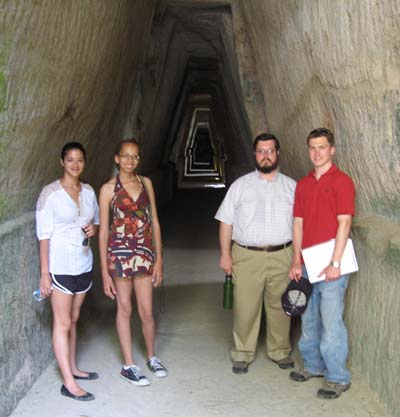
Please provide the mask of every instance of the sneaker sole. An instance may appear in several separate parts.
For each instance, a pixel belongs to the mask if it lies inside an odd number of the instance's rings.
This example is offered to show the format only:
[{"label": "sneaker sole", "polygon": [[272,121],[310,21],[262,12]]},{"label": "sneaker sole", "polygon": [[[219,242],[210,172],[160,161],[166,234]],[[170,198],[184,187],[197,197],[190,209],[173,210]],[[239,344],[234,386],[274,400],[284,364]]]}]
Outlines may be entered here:
[{"label": "sneaker sole", "polygon": [[140,382],[142,381],[133,381],[130,379],[122,375],[120,375],[120,379],[121,378],[126,381],[136,386],[149,386],[150,384],[150,383],[147,379],[147,381]]},{"label": "sneaker sole", "polygon": [[157,375],[157,374],[152,372],[152,374],[158,378],[163,378],[167,377],[168,374],[166,373],[161,375]]}]

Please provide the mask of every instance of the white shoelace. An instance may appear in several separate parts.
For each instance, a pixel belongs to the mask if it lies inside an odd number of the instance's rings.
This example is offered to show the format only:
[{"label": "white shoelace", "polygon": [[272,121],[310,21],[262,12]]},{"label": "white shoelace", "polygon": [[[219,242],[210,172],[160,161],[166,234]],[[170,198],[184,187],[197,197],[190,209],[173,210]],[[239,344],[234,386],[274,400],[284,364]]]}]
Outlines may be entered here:
[{"label": "white shoelace", "polygon": [[150,366],[156,369],[164,369],[164,367],[161,362],[157,357],[152,357],[150,360]]}]

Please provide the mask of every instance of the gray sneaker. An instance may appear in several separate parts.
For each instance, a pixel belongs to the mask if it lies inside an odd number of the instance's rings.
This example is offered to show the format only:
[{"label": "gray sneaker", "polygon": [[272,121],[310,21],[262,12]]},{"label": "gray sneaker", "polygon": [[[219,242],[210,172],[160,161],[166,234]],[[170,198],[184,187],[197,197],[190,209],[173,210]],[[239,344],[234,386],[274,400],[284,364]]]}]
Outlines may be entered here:
[{"label": "gray sneaker", "polygon": [[147,365],[150,370],[156,377],[161,378],[166,377],[168,373],[167,369],[165,367],[160,360],[160,359],[155,356],[153,356],[153,357],[147,360]]},{"label": "gray sneaker", "polygon": [[146,386],[150,385],[150,381],[141,373],[141,369],[134,365],[132,366],[131,366],[127,369],[122,368],[120,375],[121,377],[122,378],[131,383],[138,386]]}]

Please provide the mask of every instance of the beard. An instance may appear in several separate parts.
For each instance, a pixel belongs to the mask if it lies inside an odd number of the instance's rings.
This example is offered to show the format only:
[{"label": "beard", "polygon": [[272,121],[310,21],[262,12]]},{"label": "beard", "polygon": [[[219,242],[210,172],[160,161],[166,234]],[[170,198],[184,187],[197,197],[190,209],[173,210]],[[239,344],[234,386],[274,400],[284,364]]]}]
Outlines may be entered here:
[{"label": "beard", "polygon": [[278,166],[278,158],[275,162],[268,166],[261,166],[256,160],[256,169],[262,173],[267,174],[272,172],[276,170]]}]

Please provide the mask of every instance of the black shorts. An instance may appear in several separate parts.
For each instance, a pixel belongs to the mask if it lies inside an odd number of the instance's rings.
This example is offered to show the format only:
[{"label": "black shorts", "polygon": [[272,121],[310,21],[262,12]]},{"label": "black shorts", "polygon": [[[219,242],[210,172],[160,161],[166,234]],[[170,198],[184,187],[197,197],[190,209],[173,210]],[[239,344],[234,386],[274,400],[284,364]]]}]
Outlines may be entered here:
[{"label": "black shorts", "polygon": [[69,295],[86,293],[92,286],[92,271],[78,275],[57,275],[51,274],[52,278],[52,287],[64,293]]}]

